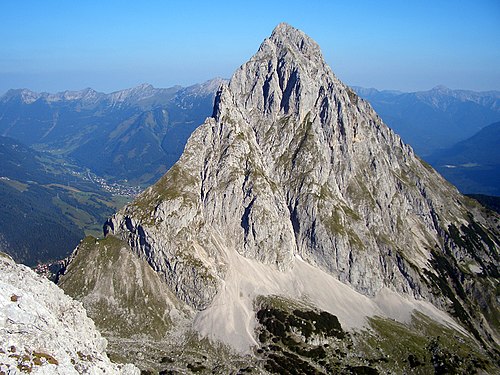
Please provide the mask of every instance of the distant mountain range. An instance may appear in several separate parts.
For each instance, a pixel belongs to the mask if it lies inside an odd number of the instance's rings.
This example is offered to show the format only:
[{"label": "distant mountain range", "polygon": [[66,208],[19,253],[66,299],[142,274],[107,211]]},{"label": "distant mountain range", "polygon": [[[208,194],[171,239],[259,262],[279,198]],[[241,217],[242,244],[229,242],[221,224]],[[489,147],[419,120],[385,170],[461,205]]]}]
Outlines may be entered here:
[{"label": "distant mountain range", "polygon": [[0,98],[0,135],[8,136],[36,149],[46,151],[72,159],[79,165],[90,169],[100,176],[116,180],[127,180],[136,184],[149,185],[161,176],[177,160],[191,132],[211,114],[214,95],[223,79],[216,79],[185,88],[178,86],[165,89],[159,89],[147,84],[109,94],[100,93],[90,89],[78,91],[67,91],[54,94],[33,92],[26,89],[9,91]]},{"label": "distant mountain range", "polygon": [[106,218],[128,200],[139,189],[130,186],[137,185],[147,186],[156,180],[176,162],[193,130],[211,114],[215,92],[224,79],[215,79],[185,88],[180,86],[164,89],[159,89],[147,84],[109,94],[100,93],[90,89],[52,94],[35,92],[25,89],[9,91],[0,98],[0,223],[0,250],[9,253],[17,261],[30,265],[66,257],[86,234],[99,234]]},{"label": "distant mountain range", "polygon": [[404,141],[410,144],[423,159],[439,150],[451,147],[456,143],[472,136],[486,126],[500,120],[500,91],[477,92],[464,90],[452,90],[442,86],[438,86],[428,91],[414,92],[408,93],[396,91],[383,91],[358,87],[352,87],[361,97],[369,101],[373,107],[386,123],[402,137]]},{"label": "distant mountain range", "polygon": [[449,148],[437,151],[426,159],[448,180],[460,188],[460,190],[466,193],[476,193],[500,196],[500,122],[496,122],[481,129],[478,133],[467,139],[457,143]]}]

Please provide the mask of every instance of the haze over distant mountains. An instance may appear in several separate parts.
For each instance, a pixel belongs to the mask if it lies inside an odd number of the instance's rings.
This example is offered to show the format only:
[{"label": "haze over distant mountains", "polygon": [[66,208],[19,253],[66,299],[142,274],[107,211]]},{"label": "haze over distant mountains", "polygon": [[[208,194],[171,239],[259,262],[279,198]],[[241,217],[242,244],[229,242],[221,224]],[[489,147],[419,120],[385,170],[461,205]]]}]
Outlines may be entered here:
[{"label": "haze over distant mountains", "polygon": [[458,186],[462,192],[500,196],[500,122],[496,122],[483,128],[471,137],[457,143],[450,147],[436,151],[427,157],[427,161],[433,165],[444,177],[457,186]]},{"label": "haze over distant mountains", "polygon": [[456,143],[472,136],[484,127],[500,120],[500,91],[477,92],[466,90],[452,90],[443,86],[438,86],[430,90],[408,93],[388,90],[382,91],[357,87],[352,87],[361,97],[368,100],[383,120],[414,148],[418,155],[424,158],[440,149],[444,149],[450,147]]},{"label": "haze over distant mountains", "polygon": [[13,138],[31,147],[73,159],[77,164],[90,169],[100,176],[116,180],[128,179],[131,183],[148,185],[156,180],[177,160],[190,134],[211,112],[215,92],[223,80],[215,79],[204,83],[185,88],[178,86],[165,89],[158,89],[146,84],[109,94],[105,94],[89,89],[74,92],[68,91],[55,94],[37,93],[25,89],[8,91],[0,100],[0,134]]}]

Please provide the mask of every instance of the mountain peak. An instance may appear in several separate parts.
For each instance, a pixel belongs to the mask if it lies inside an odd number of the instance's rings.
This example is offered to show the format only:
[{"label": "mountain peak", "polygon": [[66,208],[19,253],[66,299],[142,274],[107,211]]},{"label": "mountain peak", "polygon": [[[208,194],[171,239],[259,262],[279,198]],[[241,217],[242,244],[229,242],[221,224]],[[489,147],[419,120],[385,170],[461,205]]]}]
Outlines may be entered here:
[{"label": "mountain peak", "polygon": [[[414,297],[444,307],[452,297],[460,311],[479,311],[476,301],[467,301],[462,284],[453,284],[458,273],[472,285],[476,285],[474,269],[496,269],[498,261],[497,248],[489,236],[496,232],[494,225],[431,168],[422,163],[408,146],[384,124],[371,107],[338,79],[324,61],[319,46],[302,32],[286,24],[279,24],[253,57],[236,71],[228,85],[221,86],[215,102],[214,114],[192,134],[179,161],[155,184],[110,219],[105,226],[105,234],[119,237],[156,270],[179,299],[198,312],[193,325],[203,335],[222,340],[238,350],[246,350],[255,344],[253,310],[259,295],[283,295],[296,299],[305,298],[338,316],[341,323],[351,327],[362,324],[365,318],[353,319],[353,311],[365,311],[367,317],[379,312],[384,316],[391,316],[393,306]],[[341,284],[343,297],[350,302],[355,294],[362,303],[343,309],[344,303],[329,294],[339,290]],[[465,239],[471,228],[481,228],[481,236],[469,246]],[[466,326],[486,332],[464,312],[461,318]],[[457,264],[454,253],[459,253],[464,268],[473,265],[466,273],[452,267]],[[335,281],[322,296],[314,293],[332,277]],[[386,300],[383,293],[388,288],[394,293],[394,300]],[[313,276],[322,274],[315,285]]]},{"label": "mountain peak", "polygon": [[153,85],[152,85],[148,83],[142,83],[133,88],[134,90],[139,91],[151,90],[154,89]]},{"label": "mountain peak", "polygon": [[145,99],[150,97],[154,95],[159,89],[154,88],[151,84],[145,83],[140,84],[140,85],[130,88],[114,92],[108,95],[110,96],[112,102],[116,104],[123,103],[129,101],[136,101]]},{"label": "mountain peak", "polygon": [[228,79],[226,79],[219,77],[214,78],[202,83],[192,85],[183,89],[182,92],[197,96],[202,95],[210,95],[217,92],[218,88],[222,85],[228,83]]},{"label": "mountain peak", "polygon": [[[322,86],[331,88],[336,91],[345,89],[345,85],[338,81],[325,62],[320,49],[316,42],[301,31],[285,23],[281,23],[274,30],[269,38],[265,39],[254,56],[237,70],[230,81],[225,101],[227,103],[231,102],[241,110],[258,117],[275,118],[285,115],[293,115],[303,119],[307,112],[312,109],[317,98],[316,95]],[[215,114],[220,113],[220,97],[216,101]],[[232,110],[231,106],[226,106],[227,110]]]},{"label": "mountain peak", "polygon": [[294,32],[298,31],[300,31],[289,24],[285,22],[282,22],[278,24],[272,32],[272,35],[278,33]]},{"label": "mountain peak", "polygon": [[86,88],[84,89],[75,91],[69,90],[64,91],[53,94],[47,94],[44,96],[47,102],[72,101],[77,101],[82,100],[82,101],[95,103],[104,95],[96,91],[91,88]]},{"label": "mountain peak", "polygon": [[448,93],[452,91],[446,86],[441,84],[432,88],[431,91],[438,92]]},{"label": "mountain peak", "polygon": [[[319,45],[311,38],[302,31],[291,26],[286,23],[280,23],[273,31],[270,37],[263,42],[260,49],[267,52],[270,44],[279,56],[288,55],[295,58],[303,56],[314,61],[322,61],[323,59]],[[257,52],[256,56],[262,57]]]},{"label": "mountain peak", "polygon": [[37,100],[41,97],[41,94],[30,90],[25,88],[21,89],[11,89],[7,91],[4,95],[0,97],[1,102],[6,102],[10,100],[19,100],[26,104],[30,104]]},{"label": "mountain peak", "polygon": [[319,49],[319,47],[316,42],[302,31],[286,23],[279,23],[273,31],[270,37],[270,39],[278,45],[296,45],[299,49],[303,49],[307,45],[312,45]]},{"label": "mountain peak", "polygon": [[298,29],[284,22],[278,24],[272,32],[270,38],[276,40],[283,40],[301,38],[305,38],[310,39],[305,33]]}]

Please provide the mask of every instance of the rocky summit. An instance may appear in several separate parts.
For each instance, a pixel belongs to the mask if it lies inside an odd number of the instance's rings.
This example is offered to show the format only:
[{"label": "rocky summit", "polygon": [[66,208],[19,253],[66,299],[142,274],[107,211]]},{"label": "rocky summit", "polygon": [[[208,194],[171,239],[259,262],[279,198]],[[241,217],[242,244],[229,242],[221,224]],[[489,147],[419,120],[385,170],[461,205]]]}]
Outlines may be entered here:
[{"label": "rocky summit", "polygon": [[[319,45],[302,32],[286,24],[279,24],[254,56],[235,72],[229,83],[219,87],[212,115],[191,136],[179,161],[156,183],[105,223],[103,241],[86,239],[76,251],[60,285],[83,302],[99,326],[107,327],[113,351],[125,353],[145,369],[218,372],[222,363],[233,371],[276,372],[290,371],[326,373],[335,372],[365,373],[450,371],[467,373],[474,369],[493,374],[498,370],[499,310],[496,295],[498,288],[499,217],[461,194],[421,159],[388,128],[368,104],[338,79],[324,61]],[[127,324],[150,311],[167,311],[158,324],[157,338],[138,332],[118,333],[103,322],[119,309],[128,309]],[[157,343],[147,359],[130,338],[141,336],[142,342]],[[120,271],[124,257],[137,266],[132,275]],[[152,281],[155,299],[143,288]],[[102,293],[104,280],[114,295]]]}]

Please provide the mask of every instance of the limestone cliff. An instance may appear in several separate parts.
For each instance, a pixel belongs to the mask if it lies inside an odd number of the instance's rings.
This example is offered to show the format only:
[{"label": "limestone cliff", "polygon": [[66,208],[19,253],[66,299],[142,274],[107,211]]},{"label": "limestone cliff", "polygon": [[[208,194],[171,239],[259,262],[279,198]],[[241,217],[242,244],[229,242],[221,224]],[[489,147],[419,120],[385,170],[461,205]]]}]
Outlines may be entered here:
[{"label": "limestone cliff", "polygon": [[[256,344],[254,302],[260,295],[280,295],[297,300],[305,300],[338,316],[341,323],[349,327],[363,327],[364,318],[376,315],[394,317],[402,321],[415,308],[460,330],[457,321],[485,347],[496,348],[498,344],[498,305],[494,294],[498,284],[498,216],[459,194],[457,190],[415,155],[412,149],[384,124],[368,103],[337,79],[325,63],[318,45],[302,32],[286,24],[280,24],[252,58],[237,70],[227,85],[222,85],[216,97],[213,114],[191,136],[180,159],[163,178],[105,223],[105,235],[120,237],[162,277],[176,297],[198,312],[192,327],[203,335],[226,342],[240,350]],[[456,320],[452,321],[443,311],[451,313]]]}]

